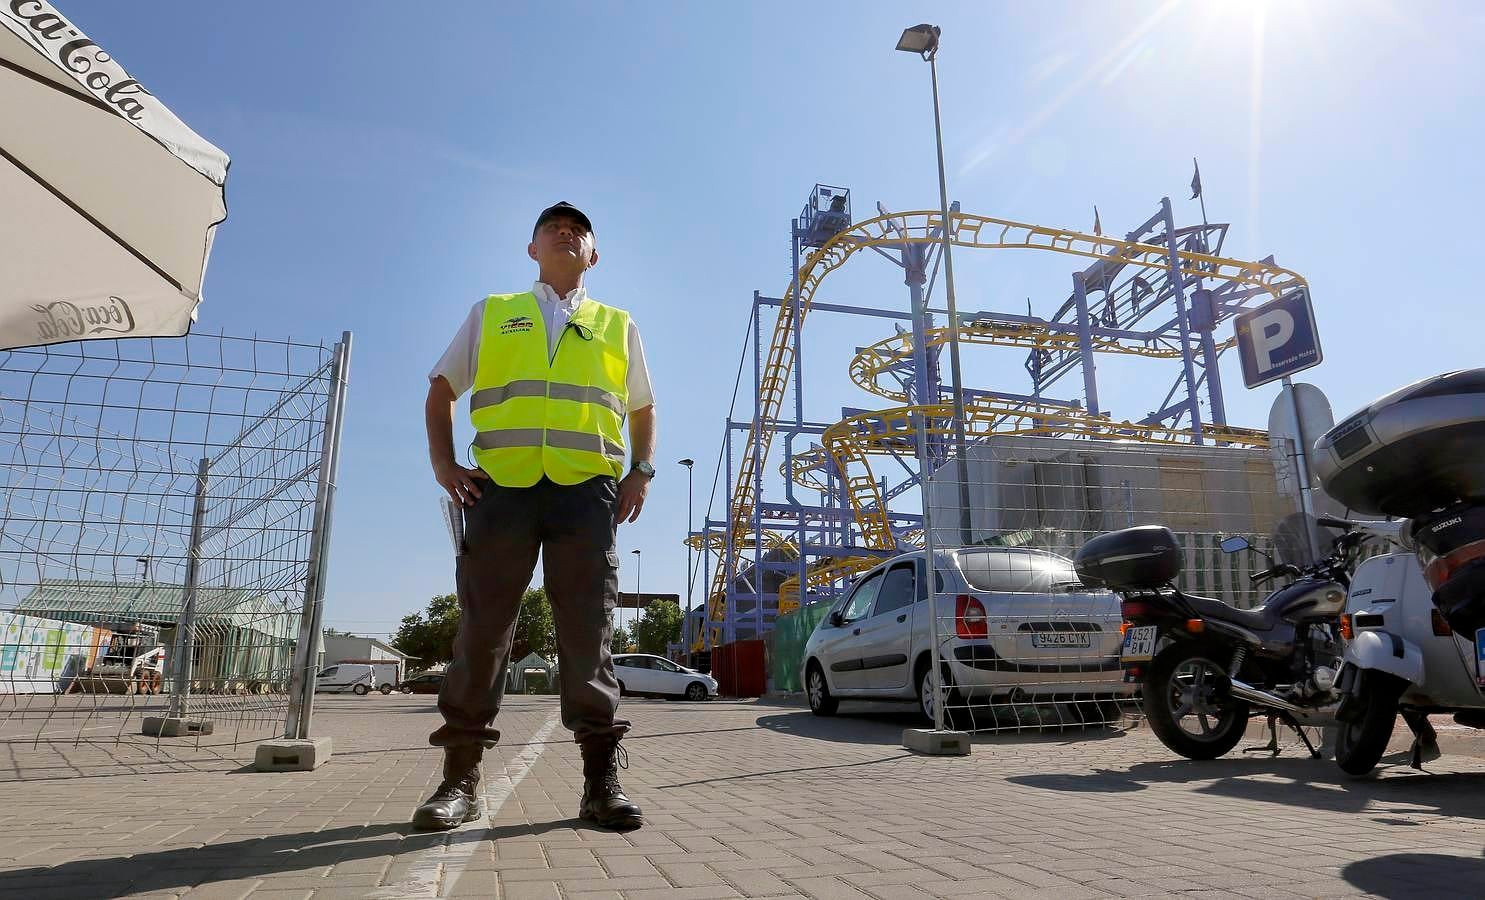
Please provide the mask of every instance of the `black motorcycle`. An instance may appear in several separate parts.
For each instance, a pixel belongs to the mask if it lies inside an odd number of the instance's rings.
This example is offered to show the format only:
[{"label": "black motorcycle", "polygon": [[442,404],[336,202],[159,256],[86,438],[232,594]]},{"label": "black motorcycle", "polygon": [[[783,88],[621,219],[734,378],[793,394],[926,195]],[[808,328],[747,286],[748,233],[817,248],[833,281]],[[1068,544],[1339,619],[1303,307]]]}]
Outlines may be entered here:
[{"label": "black motorcycle", "polygon": [[[1182,552],[1174,534],[1164,526],[1149,525],[1112,532],[1090,540],[1076,554],[1073,565],[1085,584],[1110,588],[1121,595],[1124,638],[1121,658],[1128,676],[1143,682],[1143,709],[1152,730],[1172,751],[1191,759],[1213,759],[1228,753],[1242,738],[1252,716],[1268,716],[1270,743],[1253,749],[1278,752],[1276,723],[1284,723],[1298,734],[1314,757],[1320,756],[1300,726],[1329,724],[1339,699],[1332,689],[1342,653],[1339,625],[1361,536],[1349,533],[1337,538],[1332,554],[1305,568],[1278,563],[1250,577],[1256,585],[1284,576],[1295,578],[1254,609],[1241,610],[1217,600],[1185,593],[1173,584],[1182,569]],[[1223,541],[1224,552],[1251,549],[1245,538]]]}]

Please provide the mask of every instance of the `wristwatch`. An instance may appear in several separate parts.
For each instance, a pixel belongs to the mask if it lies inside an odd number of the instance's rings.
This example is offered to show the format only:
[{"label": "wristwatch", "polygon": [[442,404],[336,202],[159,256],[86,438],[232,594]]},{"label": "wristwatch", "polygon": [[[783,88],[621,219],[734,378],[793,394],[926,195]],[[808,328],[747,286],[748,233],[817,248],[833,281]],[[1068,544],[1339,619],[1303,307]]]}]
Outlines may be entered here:
[{"label": "wristwatch", "polygon": [[652,479],[656,476],[656,471],[652,464],[646,460],[635,460],[631,466],[631,471],[637,471],[648,478]]}]

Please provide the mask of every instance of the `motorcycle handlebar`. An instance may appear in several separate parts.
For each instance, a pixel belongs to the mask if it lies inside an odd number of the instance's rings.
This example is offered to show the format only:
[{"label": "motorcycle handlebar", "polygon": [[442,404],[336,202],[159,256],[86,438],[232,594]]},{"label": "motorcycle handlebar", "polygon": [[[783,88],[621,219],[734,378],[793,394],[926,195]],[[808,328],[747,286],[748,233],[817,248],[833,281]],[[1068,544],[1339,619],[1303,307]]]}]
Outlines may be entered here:
[{"label": "motorcycle handlebar", "polygon": [[1303,574],[1299,568],[1291,564],[1284,563],[1276,565],[1250,576],[1250,581],[1255,584],[1281,575],[1298,576]]},{"label": "motorcycle handlebar", "polygon": [[1317,524],[1324,527],[1334,528],[1344,530],[1348,530],[1355,527],[1355,523],[1348,521],[1323,516],[1316,519]]}]

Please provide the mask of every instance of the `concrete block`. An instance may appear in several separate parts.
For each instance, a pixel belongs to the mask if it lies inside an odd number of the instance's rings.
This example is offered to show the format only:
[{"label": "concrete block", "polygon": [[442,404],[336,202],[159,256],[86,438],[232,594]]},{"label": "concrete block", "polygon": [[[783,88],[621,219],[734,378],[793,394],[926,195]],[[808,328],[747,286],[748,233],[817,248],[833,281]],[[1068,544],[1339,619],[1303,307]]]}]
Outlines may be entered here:
[{"label": "concrete block", "polygon": [[255,752],[254,769],[261,772],[312,771],[328,760],[332,751],[332,741],[330,737],[318,737],[307,739],[279,739],[267,741],[258,745]]},{"label": "concrete block", "polygon": [[971,751],[971,741],[969,733],[953,731],[939,731],[919,728],[921,729],[905,729],[902,738],[903,747],[913,752],[928,755],[969,755]]},{"label": "concrete block", "polygon": [[198,735],[207,735],[213,732],[214,726],[212,722],[171,717],[144,717],[141,734],[152,736],[170,737]]}]

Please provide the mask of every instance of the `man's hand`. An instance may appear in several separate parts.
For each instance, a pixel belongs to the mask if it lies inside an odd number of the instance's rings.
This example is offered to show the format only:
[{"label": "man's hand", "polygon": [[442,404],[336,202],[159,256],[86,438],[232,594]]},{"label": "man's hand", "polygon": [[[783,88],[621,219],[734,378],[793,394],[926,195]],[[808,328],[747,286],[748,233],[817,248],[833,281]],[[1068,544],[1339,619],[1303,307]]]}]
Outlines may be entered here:
[{"label": "man's hand", "polygon": [[637,471],[632,471],[618,484],[618,499],[615,523],[631,523],[636,522],[642,511],[651,478]]},{"label": "man's hand", "polygon": [[445,463],[435,466],[435,479],[455,502],[463,506],[472,506],[482,493],[477,481],[482,480],[489,481],[489,475],[481,468],[466,468],[451,460]]}]

